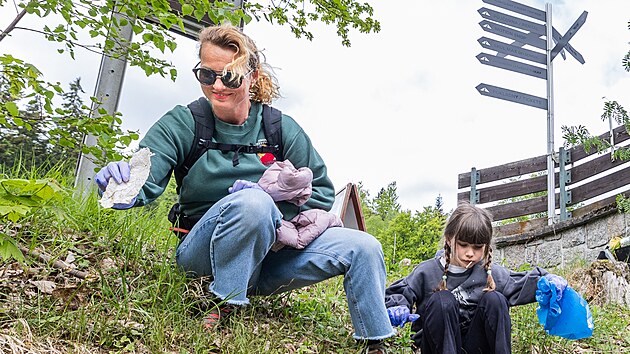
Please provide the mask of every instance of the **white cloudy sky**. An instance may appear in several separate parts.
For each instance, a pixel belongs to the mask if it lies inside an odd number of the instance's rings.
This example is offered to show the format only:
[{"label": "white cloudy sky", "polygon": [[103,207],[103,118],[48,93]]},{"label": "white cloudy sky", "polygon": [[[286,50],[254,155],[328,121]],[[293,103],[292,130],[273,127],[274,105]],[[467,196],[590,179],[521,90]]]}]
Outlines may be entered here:
[{"label": "white cloudy sky", "polygon": [[[313,29],[316,38],[313,42],[294,38],[287,28],[280,28],[264,23],[251,23],[245,27],[276,71],[283,97],[274,104],[302,125],[327,163],[331,177],[337,189],[349,182],[363,182],[372,195],[396,180],[401,207],[414,211],[433,204],[438,194],[443,197],[447,211],[456,205],[457,175],[474,167],[480,169],[545,154],[547,149],[547,111],[479,95],[475,88],[481,82],[542,97],[546,97],[546,86],[543,80],[480,64],[474,56],[485,51],[476,40],[482,36],[508,41],[484,32],[478,24],[483,19],[476,11],[482,7],[507,12],[477,0],[420,1],[371,1],[383,29],[377,34],[351,33],[352,47],[343,47],[332,29],[319,26]],[[564,61],[559,55],[554,61],[555,126],[556,151],[563,142],[560,131],[562,125],[585,125],[597,135],[608,129],[608,123],[600,120],[605,96],[630,109],[630,75],[621,68],[621,59],[630,48],[630,3],[626,0],[553,0],[553,26],[563,35],[584,10],[589,12],[586,22],[570,42],[586,59],[584,66],[569,56]],[[167,56],[181,72],[176,82],[156,77],[147,78],[139,68],[127,69],[119,110],[124,114],[125,128],[144,132],[162,114],[176,104],[186,104],[202,94],[190,71],[197,61],[195,42],[181,38],[176,55]],[[79,51],[76,62],[60,55],[35,33],[16,31],[14,36],[0,42],[0,53],[10,53],[28,60],[41,69],[50,80],[66,83],[79,76],[89,95],[94,91],[100,58],[95,54]],[[6,4],[0,11],[0,28],[5,28],[15,15],[13,4]],[[521,0],[520,3],[544,10],[545,2],[537,0]],[[21,25],[25,27],[42,27],[27,16]]]}]

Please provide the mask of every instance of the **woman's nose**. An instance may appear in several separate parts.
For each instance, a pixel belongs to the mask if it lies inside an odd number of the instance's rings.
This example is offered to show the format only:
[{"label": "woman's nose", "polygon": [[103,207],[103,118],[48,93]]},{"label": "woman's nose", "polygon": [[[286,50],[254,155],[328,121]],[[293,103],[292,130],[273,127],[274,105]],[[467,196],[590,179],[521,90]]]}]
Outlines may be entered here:
[{"label": "woman's nose", "polygon": [[214,89],[220,90],[225,89],[225,85],[223,84],[222,77],[218,76],[215,80],[214,84],[212,85]]}]

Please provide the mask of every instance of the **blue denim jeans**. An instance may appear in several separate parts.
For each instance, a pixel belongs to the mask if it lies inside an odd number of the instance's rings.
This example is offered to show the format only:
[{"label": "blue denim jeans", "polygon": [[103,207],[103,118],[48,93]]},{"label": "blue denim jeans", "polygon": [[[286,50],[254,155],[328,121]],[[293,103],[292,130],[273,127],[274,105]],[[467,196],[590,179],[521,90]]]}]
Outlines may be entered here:
[{"label": "blue denim jeans", "polygon": [[245,305],[249,303],[248,295],[271,295],[310,285],[338,275],[344,275],[344,287],[355,332],[355,339],[382,339],[393,336],[395,332],[389,321],[384,302],[386,274],[381,245],[373,236],[360,231],[338,227],[328,229],[301,251],[286,246],[277,252],[270,251],[275,239],[275,229],[280,226],[282,215],[269,195],[263,191],[255,189],[244,189],[227,196],[211,207],[177,248],[177,264],[185,271],[197,276],[213,276],[209,290],[220,298],[234,305]]}]

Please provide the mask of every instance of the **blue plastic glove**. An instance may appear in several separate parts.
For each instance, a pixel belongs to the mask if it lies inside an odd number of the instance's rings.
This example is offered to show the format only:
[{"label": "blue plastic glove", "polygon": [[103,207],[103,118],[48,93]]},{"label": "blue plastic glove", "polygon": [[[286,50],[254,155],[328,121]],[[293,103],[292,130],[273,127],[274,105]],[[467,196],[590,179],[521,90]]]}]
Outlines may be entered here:
[{"label": "blue plastic glove", "polygon": [[568,285],[568,284],[567,280],[560,276],[553,274],[548,274],[544,276],[548,281],[551,284],[556,288],[557,300],[561,300],[564,291]]},{"label": "blue plastic glove", "polygon": [[411,314],[409,308],[406,306],[397,306],[393,307],[387,308],[387,312],[392,326],[398,326],[402,328],[406,322],[413,322],[420,318],[420,316],[416,314]]},{"label": "blue plastic glove", "polygon": [[[540,305],[536,311],[538,316],[539,322],[549,334],[558,336],[569,339],[579,339],[591,336],[594,328],[594,324],[591,312],[587,302],[572,288],[566,284],[566,279],[556,276],[546,276],[539,279],[536,294],[536,299]],[[560,299],[557,293],[561,294]]]},{"label": "blue plastic glove", "polygon": [[110,208],[118,210],[123,210],[128,209],[134,206],[136,202],[137,198],[138,197],[134,197],[129,204],[118,203],[114,203],[112,207]]},{"label": "blue plastic glove", "polygon": [[115,182],[119,184],[124,182],[128,182],[130,178],[130,168],[129,164],[125,161],[120,161],[118,162],[111,162],[106,166],[96,173],[94,180],[98,186],[100,190],[104,192],[109,182],[110,178],[113,178]]},{"label": "blue plastic glove", "polygon": [[538,287],[536,291],[536,300],[539,305],[536,311],[539,319],[539,323],[543,325],[546,331],[554,326],[561,312],[560,303],[560,298],[558,298],[558,288],[552,283],[551,283],[547,277],[541,277],[537,283]]},{"label": "blue plastic glove", "polygon": [[245,180],[241,180],[239,179],[234,182],[233,186],[228,188],[228,193],[233,193],[241,190],[250,188],[262,190],[262,189],[257,183]]}]

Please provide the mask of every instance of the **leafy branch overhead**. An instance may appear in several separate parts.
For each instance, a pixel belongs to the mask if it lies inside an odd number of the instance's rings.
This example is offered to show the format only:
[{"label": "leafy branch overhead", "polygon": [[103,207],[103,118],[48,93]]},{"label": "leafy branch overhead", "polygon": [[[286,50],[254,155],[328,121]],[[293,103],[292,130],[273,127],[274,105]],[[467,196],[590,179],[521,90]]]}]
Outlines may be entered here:
[{"label": "leafy branch overhead", "polygon": [[[74,1],[70,0],[36,1],[31,0],[18,3],[22,11],[16,18],[25,13],[47,19],[52,14],[60,15],[59,24],[47,24],[41,29],[20,28],[16,22],[0,35],[0,40],[14,29],[26,30],[40,33],[52,42],[58,42],[62,46],[57,50],[61,53],[67,52],[74,60],[76,47],[79,47],[111,56],[115,58],[126,55],[131,65],[140,66],[148,74],[170,75],[171,79],[175,79],[176,71],[168,61],[153,57],[149,52],[150,48],[158,49],[162,54],[167,51],[174,52],[177,46],[174,35],[168,31],[175,26],[184,31],[184,16],[193,17],[200,21],[206,17],[214,23],[229,22],[233,24],[248,23],[254,18],[258,20],[263,18],[271,23],[288,26],[297,37],[315,38],[308,26],[318,21],[335,26],[343,45],[350,46],[349,32],[353,28],[362,33],[380,32],[380,23],[373,18],[373,9],[368,3],[360,3],[354,0],[316,0],[302,1],[288,0],[272,1],[268,3],[242,1],[241,8],[230,1],[214,1],[200,0],[172,2],[165,0],[143,1],[129,0],[96,2],[89,0]],[[139,39],[129,44],[122,34],[123,27],[131,25],[134,35]],[[0,0],[0,6],[4,7],[6,0]],[[114,11],[122,16],[111,16]]]},{"label": "leafy branch overhead", "polygon": [[[178,72],[170,61],[158,55],[168,55],[177,49],[176,36],[170,29],[177,28],[184,33],[184,17],[209,20],[213,23],[229,22],[236,25],[263,18],[273,24],[285,25],[299,38],[304,37],[311,40],[315,37],[308,27],[318,21],[335,27],[343,45],[350,46],[349,36],[351,28],[363,33],[380,31],[380,23],[373,18],[373,8],[368,4],[350,0],[328,0],[251,2],[243,1],[240,7],[229,1],[123,0],[118,1],[66,0],[26,0],[10,2],[6,0],[0,0],[0,10],[5,11],[16,9],[16,17],[0,35],[0,41],[8,39],[16,29],[38,34],[57,45],[57,52],[68,55],[74,61],[78,49],[115,59],[124,57],[129,65],[141,68],[147,76],[156,74],[175,80]],[[122,122],[121,114],[84,106],[71,117],[61,108],[54,107],[54,97],[65,94],[60,84],[47,82],[44,74],[24,58],[18,58],[9,53],[0,55],[0,77],[8,92],[0,98],[0,128],[14,129],[21,127],[31,130],[31,125],[20,113],[19,105],[21,100],[39,100],[42,104],[42,117],[54,121],[57,128],[46,132],[55,137],[50,143],[70,147],[80,147],[85,154],[94,156],[101,162],[120,158],[119,150],[138,138],[138,134],[133,132],[123,132],[120,127]],[[34,16],[44,19],[40,28],[19,27],[20,22],[24,16]],[[97,136],[98,146],[82,146],[82,135]],[[91,97],[94,107],[98,107],[99,98]],[[79,132],[72,136],[68,131]]]}]

